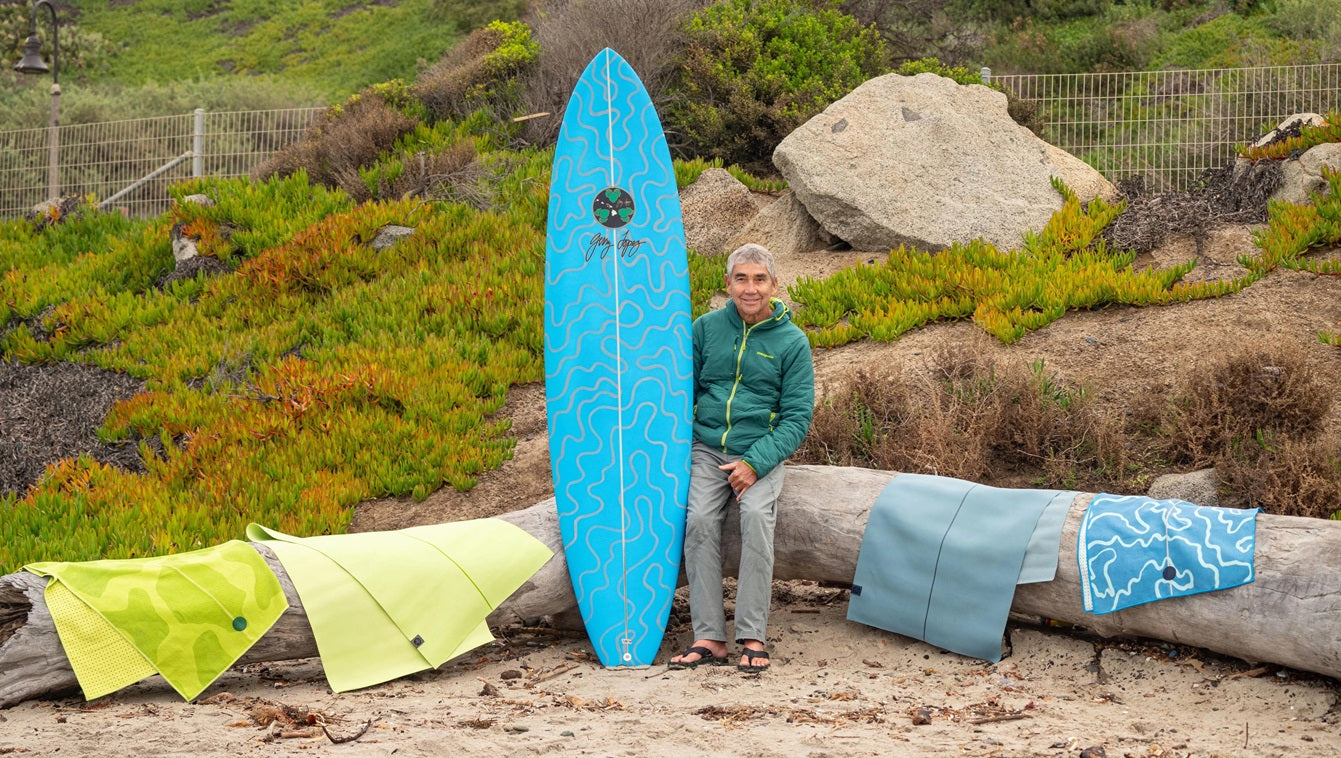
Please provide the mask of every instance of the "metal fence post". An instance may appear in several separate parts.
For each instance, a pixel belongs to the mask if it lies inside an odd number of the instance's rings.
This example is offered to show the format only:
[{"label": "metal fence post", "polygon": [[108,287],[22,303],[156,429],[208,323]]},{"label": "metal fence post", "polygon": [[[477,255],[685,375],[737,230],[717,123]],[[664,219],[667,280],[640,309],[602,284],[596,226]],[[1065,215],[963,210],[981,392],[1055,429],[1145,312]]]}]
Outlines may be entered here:
[{"label": "metal fence post", "polygon": [[194,121],[192,175],[195,179],[203,176],[204,134],[204,122],[205,110],[197,107],[194,111]]}]

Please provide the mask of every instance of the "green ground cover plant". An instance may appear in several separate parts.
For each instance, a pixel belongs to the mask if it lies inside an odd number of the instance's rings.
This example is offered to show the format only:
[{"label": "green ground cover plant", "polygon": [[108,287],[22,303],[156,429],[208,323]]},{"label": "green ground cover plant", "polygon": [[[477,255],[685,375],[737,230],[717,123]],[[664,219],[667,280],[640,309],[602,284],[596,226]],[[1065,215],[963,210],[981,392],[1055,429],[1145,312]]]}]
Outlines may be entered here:
[{"label": "green ground cover plant", "polygon": [[[465,489],[512,454],[506,423],[494,417],[510,385],[539,380],[541,273],[550,152],[521,145],[490,97],[474,111],[433,113],[404,81],[417,66],[404,56],[452,41],[407,13],[447,13],[461,3],[422,0],[352,9],[325,4],[176,3],[142,0],[136,10],[205,38],[222,29],[230,44],[202,43],[198,75],[206,81],[224,61],[236,72],[281,72],[344,100],[326,131],[335,144],[311,150],[260,180],[197,180],[177,187],[177,197],[201,191],[218,201],[212,208],[182,202],[158,219],[132,220],[84,206],[60,217],[0,223],[0,353],[11,362],[81,362],[143,378],[146,391],[115,406],[99,432],[104,439],[138,445],[144,470],[129,471],[83,457],[58,461],[29,492],[0,497],[0,572],[32,560],[128,557],[183,550],[234,538],[251,519],[300,535],[342,531],[356,502],[394,494],[421,498],[441,486]],[[1122,209],[1097,202],[1083,208],[1064,187],[1064,208],[1012,253],[977,242],[937,254],[900,248],[883,263],[796,285],[797,317],[819,345],[894,338],[932,320],[971,319],[993,338],[1008,343],[1072,310],[1113,304],[1148,305],[1235,292],[1279,265],[1333,275],[1336,266],[1307,257],[1307,250],[1336,241],[1338,179],[1331,176],[1331,192],[1311,206],[1275,206],[1247,278],[1218,284],[1183,284],[1192,262],[1162,273],[1133,273],[1130,253],[1107,250],[1098,234]],[[1088,397],[1038,364],[1014,377],[951,355],[936,380],[946,397],[927,424],[960,468],[927,456],[916,470],[973,472],[983,461],[1045,458],[1048,482],[1071,483],[1133,465],[1101,420],[1081,417]],[[740,112],[767,110],[764,132],[830,100],[860,76],[884,43],[834,6],[776,0],[753,5],[727,0],[692,28],[721,50],[739,52],[739,71],[723,80],[743,92]],[[1324,441],[1283,439],[1254,435],[1261,471],[1323,481],[1330,464]],[[174,225],[225,273],[174,281],[169,231]],[[987,398],[1008,398],[1000,422],[1025,437],[1015,448],[956,446],[965,437],[993,437],[976,417]],[[676,166],[680,182],[722,164],[755,189],[781,189],[734,166],[749,151],[705,152]],[[858,441],[861,455],[877,461],[884,428],[865,390],[852,393],[866,405],[843,434]],[[694,315],[704,312],[721,282],[721,260],[694,255],[690,259]],[[385,70],[348,51],[355,25],[361,34],[406,48]],[[150,42],[143,60],[118,74],[131,81],[154,80],[163,50]],[[493,82],[507,101],[529,50],[523,43]],[[380,252],[368,244],[387,223],[412,226],[416,234]],[[113,21],[118,5],[79,4],[89,28]],[[852,80],[821,77],[837,53]],[[371,136],[359,124],[379,127],[353,160],[349,145]],[[1089,12],[1077,6],[1053,14],[1063,22]],[[694,49],[698,65],[711,67],[713,55]],[[396,22],[423,27],[402,36]]]},{"label": "green ground cover plant", "polygon": [[1130,267],[1135,254],[1109,252],[1099,234],[1123,209],[1096,199],[1084,208],[1070,189],[1053,181],[1066,200],[1040,233],[1028,233],[1019,249],[1005,252],[980,239],[932,254],[903,246],[891,252],[885,262],[847,269],[821,281],[803,278],[791,291],[804,306],[796,321],[809,329],[813,345],[829,348],[865,338],[886,342],[929,322],[967,318],[1007,345],[1063,316],[1067,311],[1116,304],[1144,306],[1222,296],[1246,287],[1253,279],[1188,284],[1179,281],[1195,264],[1195,260],[1166,270],[1136,272]]}]

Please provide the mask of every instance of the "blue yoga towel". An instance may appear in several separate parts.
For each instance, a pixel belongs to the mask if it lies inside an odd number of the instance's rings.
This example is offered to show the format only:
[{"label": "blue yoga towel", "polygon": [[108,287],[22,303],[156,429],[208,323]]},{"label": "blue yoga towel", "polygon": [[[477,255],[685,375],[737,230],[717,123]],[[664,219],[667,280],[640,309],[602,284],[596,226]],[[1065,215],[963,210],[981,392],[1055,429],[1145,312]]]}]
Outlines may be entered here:
[{"label": "blue yoga towel", "polygon": [[[1076,493],[1051,490],[1020,490],[995,488],[946,477],[906,474],[893,478],[874,503],[861,543],[847,618],[924,641],[961,654],[992,661],[1001,658],[1001,640],[1016,585],[1031,551],[1029,579],[1044,582],[1055,572],[1061,525]],[[1052,550],[1051,560],[1040,554]]]},{"label": "blue yoga towel", "polygon": [[1254,581],[1255,519],[1259,509],[1233,509],[1199,506],[1178,499],[1156,500],[1147,497],[1100,494],[1094,497],[1080,525],[1077,551],[1085,611],[1099,615],[1154,601],[1233,587]]}]

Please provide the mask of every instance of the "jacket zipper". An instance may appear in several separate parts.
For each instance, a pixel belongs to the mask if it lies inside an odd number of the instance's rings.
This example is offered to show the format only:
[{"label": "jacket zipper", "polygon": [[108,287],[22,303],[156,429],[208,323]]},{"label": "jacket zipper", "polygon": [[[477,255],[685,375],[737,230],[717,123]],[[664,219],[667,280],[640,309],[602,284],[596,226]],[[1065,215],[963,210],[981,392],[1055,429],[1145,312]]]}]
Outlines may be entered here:
[{"label": "jacket zipper", "polygon": [[727,452],[727,438],[732,428],[731,407],[738,387],[742,378],[740,368],[743,356],[747,347],[749,333],[759,324],[749,325],[742,323],[742,340],[737,355],[734,379],[732,389],[726,404],[726,428],[721,438],[722,453]]}]

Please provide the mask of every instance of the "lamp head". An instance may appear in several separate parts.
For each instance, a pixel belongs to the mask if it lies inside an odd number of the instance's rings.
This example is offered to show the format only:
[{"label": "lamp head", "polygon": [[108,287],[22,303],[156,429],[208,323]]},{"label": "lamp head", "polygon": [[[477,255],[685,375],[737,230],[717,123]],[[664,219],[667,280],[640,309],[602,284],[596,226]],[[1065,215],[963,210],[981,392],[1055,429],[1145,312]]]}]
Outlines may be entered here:
[{"label": "lamp head", "polygon": [[22,59],[13,67],[17,71],[27,74],[44,74],[50,71],[49,67],[44,62],[41,55],[41,42],[37,35],[29,35],[24,44],[24,53]]}]

